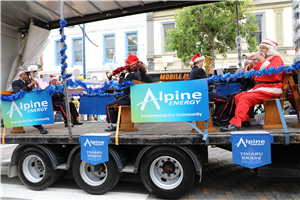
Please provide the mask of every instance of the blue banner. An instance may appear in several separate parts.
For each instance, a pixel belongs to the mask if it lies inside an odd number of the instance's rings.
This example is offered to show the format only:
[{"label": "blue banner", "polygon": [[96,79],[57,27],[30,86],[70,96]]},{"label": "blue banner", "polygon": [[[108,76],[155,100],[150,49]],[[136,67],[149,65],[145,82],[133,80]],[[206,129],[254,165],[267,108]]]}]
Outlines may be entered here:
[{"label": "blue banner", "polygon": [[273,136],[269,132],[257,131],[237,131],[231,133],[232,138],[229,138],[229,141],[232,142],[232,153],[233,163],[253,169],[261,166],[266,165],[271,163],[271,143],[273,143]]},{"label": "blue banner", "polygon": [[108,136],[113,133],[91,133],[89,134],[81,135],[79,141],[81,144],[81,160],[82,160],[91,164],[96,165],[105,162],[107,162],[109,159],[108,144],[110,143],[110,139]]},{"label": "blue banner", "polygon": [[110,102],[113,101],[114,101],[114,96],[95,96],[91,97],[87,96],[83,96],[80,98],[80,102],[79,113],[82,114],[87,114],[102,115],[106,115],[106,110],[105,105]]},{"label": "blue banner", "polygon": [[7,128],[25,126],[36,125],[49,124],[54,123],[53,109],[51,97],[46,91],[43,91],[39,93],[30,93],[26,94],[23,98],[10,102],[6,101],[1,101],[2,112],[4,125]]},{"label": "blue banner", "polygon": [[138,84],[131,86],[131,113],[133,123],[140,122],[165,122],[188,121],[204,121],[209,119],[209,110],[208,85],[206,79],[199,80],[183,81],[145,84]]}]

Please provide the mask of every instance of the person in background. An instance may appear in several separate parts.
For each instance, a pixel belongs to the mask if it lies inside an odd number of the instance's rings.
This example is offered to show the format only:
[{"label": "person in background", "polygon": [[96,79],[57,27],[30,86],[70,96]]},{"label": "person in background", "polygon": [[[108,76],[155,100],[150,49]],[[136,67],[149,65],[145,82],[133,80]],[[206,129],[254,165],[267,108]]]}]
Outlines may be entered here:
[{"label": "person in background", "polygon": [[[255,82],[254,88],[248,91],[239,94],[235,96],[235,100],[236,108],[234,117],[230,121],[228,126],[221,128],[221,132],[225,132],[238,131],[243,124],[250,124],[250,118],[248,114],[249,109],[265,99],[271,99],[278,98],[282,92],[282,85],[283,73],[281,72],[280,74],[264,75],[254,78]],[[278,44],[272,40],[266,39],[259,45],[260,49],[260,52],[251,56],[251,60],[258,60],[258,63],[252,68],[257,71],[264,68],[268,69],[273,66],[274,68],[278,68],[279,66],[284,65],[284,63],[277,51]],[[264,56],[260,55],[263,54]]]},{"label": "person in background", "polygon": [[[17,93],[21,91],[24,91],[28,92],[33,90],[35,86],[36,87],[37,87],[37,83],[33,80],[29,80],[27,72],[21,71],[18,72],[19,78],[19,79],[12,82],[12,88],[14,93]],[[49,132],[41,125],[34,125],[33,127],[37,128],[40,132],[42,134],[46,134]]]},{"label": "person in background", "polygon": [[[216,94],[210,89],[209,92],[209,101],[214,101],[215,103],[215,111],[212,117],[213,124],[219,126],[223,126],[224,124],[220,119],[222,116],[228,105],[229,106],[230,105],[229,100],[230,102],[230,99],[224,96]],[[192,71],[190,72],[189,79],[191,80],[207,78],[212,76],[214,72],[214,68],[210,65],[209,72],[208,71],[209,75],[208,77],[203,67],[203,63],[205,58],[200,54],[194,54],[196,55],[192,56],[192,61],[191,65]]]},{"label": "person in background", "polygon": [[[240,82],[240,87],[239,91],[231,93],[226,95],[230,100],[230,107],[229,105],[223,114],[221,121],[227,124],[228,124],[230,120],[234,117],[235,109],[236,109],[235,100],[235,96],[240,93],[247,91],[251,89],[255,86],[254,81],[254,76],[250,77],[252,78],[248,78],[242,77],[236,80],[239,82]],[[253,63],[255,62],[251,61],[250,60],[250,56],[244,63],[244,68],[241,69],[244,70],[246,72],[250,71],[254,66]],[[244,127],[249,127],[252,125],[246,123],[246,124],[241,125]]]},{"label": "person in background", "polygon": [[[65,121],[65,127],[68,127],[67,120],[67,118],[64,94],[60,92],[55,92],[52,97],[52,101],[53,107],[54,107],[60,110]],[[79,116],[75,106],[73,102],[69,102],[70,110],[70,112],[73,117],[73,125],[81,125],[84,123],[76,121],[78,116]],[[57,79],[55,76],[49,75],[45,75],[43,79],[52,86],[57,85]]]},{"label": "person in background", "polygon": [[289,114],[292,115],[297,115],[297,111],[291,106],[290,107]]},{"label": "person in background", "polygon": [[138,67],[138,71],[141,77],[141,81],[144,82],[149,83],[153,83],[153,81],[152,77],[147,74],[147,69],[144,63],[139,69]]},{"label": "person in background", "polygon": [[75,98],[73,102],[74,102],[76,108],[78,111],[79,106],[79,102],[77,98]]}]

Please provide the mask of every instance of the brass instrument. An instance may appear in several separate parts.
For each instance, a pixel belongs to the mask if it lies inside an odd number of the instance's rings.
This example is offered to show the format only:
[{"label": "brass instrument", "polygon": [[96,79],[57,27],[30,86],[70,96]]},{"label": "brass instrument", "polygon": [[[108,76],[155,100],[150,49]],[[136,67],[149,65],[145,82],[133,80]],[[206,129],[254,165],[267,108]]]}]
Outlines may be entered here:
[{"label": "brass instrument", "polygon": [[258,54],[262,56],[263,57],[265,57],[265,54],[263,52],[257,51],[259,52],[253,53],[248,56],[246,54],[242,54],[242,58],[244,62],[244,68],[243,68],[238,71],[245,70],[247,71],[252,68],[252,66],[257,64],[258,60],[253,60],[252,57],[253,55]]},{"label": "brass instrument", "polygon": [[214,58],[209,56],[205,56],[204,54],[205,59],[205,63],[204,67],[206,72],[208,72],[210,67],[212,63],[212,60],[216,59]]},{"label": "brass instrument", "polygon": [[42,69],[42,65],[38,64],[32,64],[28,65],[24,66],[24,65],[19,68],[18,70],[23,71],[29,73],[27,74],[30,81],[31,83],[33,79],[36,83],[34,86],[33,84],[33,88],[40,88],[40,87],[37,80],[35,79],[37,74],[37,70],[38,71]]}]

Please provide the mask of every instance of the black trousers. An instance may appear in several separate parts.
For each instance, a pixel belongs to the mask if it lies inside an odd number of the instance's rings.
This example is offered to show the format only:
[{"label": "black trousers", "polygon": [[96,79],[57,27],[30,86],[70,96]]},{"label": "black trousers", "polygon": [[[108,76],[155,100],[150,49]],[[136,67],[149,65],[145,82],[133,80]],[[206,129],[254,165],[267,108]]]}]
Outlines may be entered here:
[{"label": "black trousers", "polygon": [[[62,103],[57,103],[53,104],[54,107],[59,109],[60,110],[65,121],[67,122],[67,118],[66,109],[65,102],[60,102]],[[78,116],[79,116],[74,103],[73,102],[69,102],[70,112],[70,113],[73,117],[74,122]]]},{"label": "black trousers", "polygon": [[226,98],[227,96],[230,100],[230,102],[228,108],[225,110],[224,115],[224,116],[233,117],[235,113],[236,106],[235,102],[235,98],[234,97],[238,94],[246,91],[240,90],[239,91],[232,93],[226,95]]},{"label": "black trousers", "polygon": [[229,105],[230,103],[230,99],[227,97],[220,95],[217,94],[213,92],[209,92],[209,101],[211,101],[215,102],[215,109],[214,116],[218,117],[216,118],[221,118],[224,112]]},{"label": "black trousers", "polygon": [[107,104],[106,105],[106,110],[107,118],[106,118],[108,123],[116,123],[117,121],[118,111],[117,111],[113,108],[114,106],[125,105],[130,105],[130,98],[128,96],[124,96],[111,102]]}]

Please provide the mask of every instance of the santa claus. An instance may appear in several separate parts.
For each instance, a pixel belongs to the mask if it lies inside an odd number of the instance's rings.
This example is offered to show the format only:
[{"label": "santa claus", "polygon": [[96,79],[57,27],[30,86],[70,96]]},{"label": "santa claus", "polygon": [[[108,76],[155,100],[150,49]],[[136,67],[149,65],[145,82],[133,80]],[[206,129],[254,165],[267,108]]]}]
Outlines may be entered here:
[{"label": "santa claus", "polygon": [[[235,115],[229,122],[229,125],[221,129],[221,133],[222,132],[238,131],[241,126],[250,127],[250,118],[248,114],[249,109],[265,99],[269,99],[278,98],[283,91],[282,86],[283,73],[282,72],[279,74],[273,74],[269,76],[267,75],[263,75],[259,77],[255,77],[255,86],[253,89],[239,94],[234,97],[236,106]],[[264,68],[268,69],[273,66],[275,68],[285,64],[277,51],[278,44],[270,39],[266,39],[259,45],[260,49],[260,52],[250,57],[251,60],[258,60],[257,64],[252,68],[255,70],[259,70]]]}]

